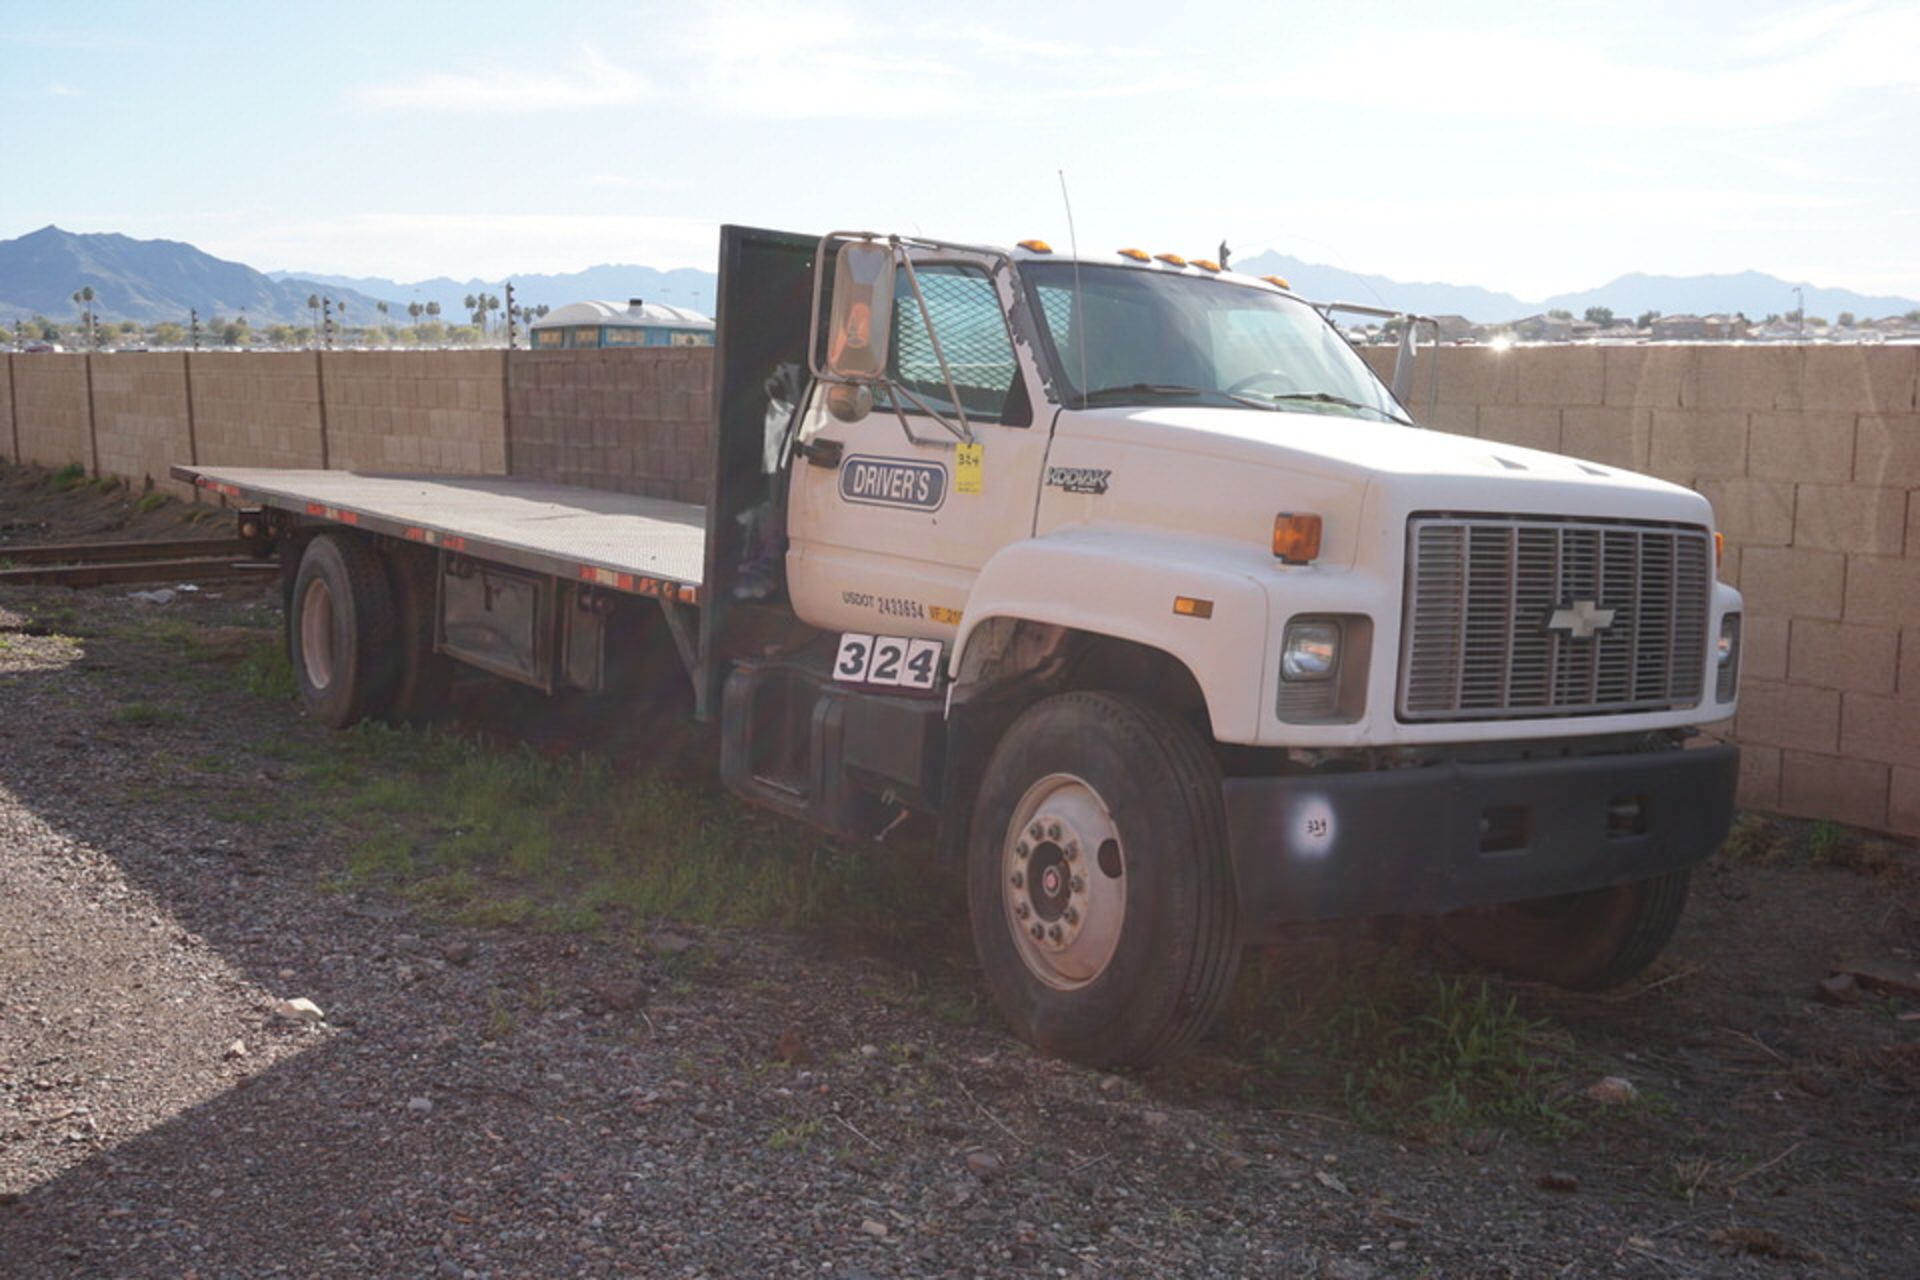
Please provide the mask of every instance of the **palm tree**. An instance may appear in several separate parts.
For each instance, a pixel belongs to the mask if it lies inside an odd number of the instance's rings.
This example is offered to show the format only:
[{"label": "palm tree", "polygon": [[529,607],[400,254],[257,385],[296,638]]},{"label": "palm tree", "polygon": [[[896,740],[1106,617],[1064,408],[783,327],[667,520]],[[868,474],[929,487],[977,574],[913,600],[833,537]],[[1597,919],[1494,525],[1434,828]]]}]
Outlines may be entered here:
[{"label": "palm tree", "polygon": [[437,320],[442,313],[442,309],[439,301],[429,301],[425,306],[425,313],[430,319]]},{"label": "palm tree", "polygon": [[407,311],[415,327],[419,325],[419,320],[425,309],[419,301],[415,300],[409,303]]},{"label": "palm tree", "polygon": [[85,328],[88,346],[91,350],[95,345],[95,324],[93,311],[91,305],[96,295],[92,286],[84,286],[73,295],[73,299],[81,308],[81,320]]}]

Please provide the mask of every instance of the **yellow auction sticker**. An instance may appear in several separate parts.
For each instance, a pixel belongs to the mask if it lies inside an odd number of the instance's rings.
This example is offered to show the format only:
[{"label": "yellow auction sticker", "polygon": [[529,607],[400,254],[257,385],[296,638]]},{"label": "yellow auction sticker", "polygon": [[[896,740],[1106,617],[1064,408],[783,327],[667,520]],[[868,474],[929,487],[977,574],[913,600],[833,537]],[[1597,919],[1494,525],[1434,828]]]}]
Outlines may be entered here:
[{"label": "yellow auction sticker", "polygon": [[955,491],[962,494],[980,494],[982,490],[982,479],[984,455],[984,445],[977,443],[969,444],[963,443],[956,447]]}]

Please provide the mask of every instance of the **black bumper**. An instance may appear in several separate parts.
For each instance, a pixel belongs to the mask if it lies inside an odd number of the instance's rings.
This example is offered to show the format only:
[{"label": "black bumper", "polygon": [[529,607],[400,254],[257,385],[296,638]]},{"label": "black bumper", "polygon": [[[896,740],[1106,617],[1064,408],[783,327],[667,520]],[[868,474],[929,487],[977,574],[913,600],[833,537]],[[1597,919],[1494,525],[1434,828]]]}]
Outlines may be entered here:
[{"label": "black bumper", "polygon": [[1388,914],[1424,914],[1591,889],[1641,879],[1699,863],[1722,842],[1730,825],[1737,777],[1738,749],[1724,745],[1691,750],[1476,764],[1454,763],[1372,772],[1226,780],[1225,799],[1243,923],[1250,941],[1286,921]]}]

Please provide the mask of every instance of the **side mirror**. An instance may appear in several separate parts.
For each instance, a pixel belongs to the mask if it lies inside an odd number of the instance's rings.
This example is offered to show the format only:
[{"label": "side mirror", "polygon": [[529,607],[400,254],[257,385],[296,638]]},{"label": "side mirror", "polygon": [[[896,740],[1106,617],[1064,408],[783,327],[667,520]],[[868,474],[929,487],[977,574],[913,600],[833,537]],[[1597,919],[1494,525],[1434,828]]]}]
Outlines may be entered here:
[{"label": "side mirror", "polygon": [[837,255],[825,365],[829,376],[854,381],[876,381],[884,376],[888,359],[894,296],[895,258],[890,245],[856,241],[842,244]]}]

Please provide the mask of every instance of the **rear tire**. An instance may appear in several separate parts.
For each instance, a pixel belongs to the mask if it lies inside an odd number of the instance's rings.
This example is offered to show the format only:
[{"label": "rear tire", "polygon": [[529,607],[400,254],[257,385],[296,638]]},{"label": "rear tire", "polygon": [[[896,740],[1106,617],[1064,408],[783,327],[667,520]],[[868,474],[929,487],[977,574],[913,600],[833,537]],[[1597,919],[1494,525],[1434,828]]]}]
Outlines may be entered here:
[{"label": "rear tire", "polygon": [[1213,1023],[1229,992],[1239,961],[1237,905],[1226,839],[1220,773],[1204,741],[1189,725],[1148,704],[1113,693],[1075,692],[1050,697],[1024,712],[1004,734],[987,764],[974,811],[968,855],[969,906],[976,949],[996,1003],[1018,1033],[1045,1052],[1092,1065],[1149,1065],[1190,1047]]},{"label": "rear tire", "polygon": [[1684,911],[1691,871],[1682,870],[1640,881],[1586,892],[1458,912],[1439,919],[1439,936],[1469,959],[1520,978],[1545,982],[1573,990],[1596,991],[1624,984],[1650,965],[1671,939]]},{"label": "rear tire", "polygon": [[330,533],[316,536],[307,544],[292,585],[288,629],[289,655],[300,698],[311,716],[333,728],[343,728],[385,711],[391,704],[397,680],[399,651],[392,589],[382,559],[366,542],[347,534]]}]

